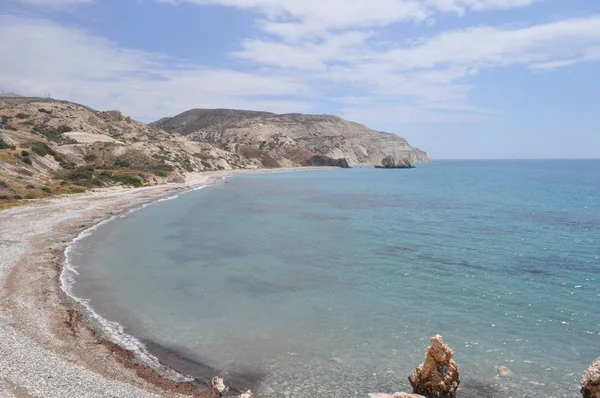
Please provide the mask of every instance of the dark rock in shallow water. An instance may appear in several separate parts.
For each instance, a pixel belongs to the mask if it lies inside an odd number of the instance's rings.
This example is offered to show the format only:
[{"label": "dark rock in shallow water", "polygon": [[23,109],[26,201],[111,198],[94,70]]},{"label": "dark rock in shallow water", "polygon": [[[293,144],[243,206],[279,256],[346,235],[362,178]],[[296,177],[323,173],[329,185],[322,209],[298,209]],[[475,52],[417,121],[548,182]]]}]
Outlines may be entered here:
[{"label": "dark rock in shallow water", "polygon": [[415,167],[407,160],[395,158],[394,156],[390,155],[381,160],[381,165],[376,165],[375,168],[400,169],[410,169]]},{"label": "dark rock in shallow water", "polygon": [[331,167],[350,168],[349,164],[345,158],[335,159],[325,156],[317,155],[303,161],[301,166],[325,167]]},{"label": "dark rock in shallow water", "polygon": [[600,357],[593,362],[593,363],[586,371],[581,379],[581,383],[582,387],[580,391],[584,398],[600,398]]}]

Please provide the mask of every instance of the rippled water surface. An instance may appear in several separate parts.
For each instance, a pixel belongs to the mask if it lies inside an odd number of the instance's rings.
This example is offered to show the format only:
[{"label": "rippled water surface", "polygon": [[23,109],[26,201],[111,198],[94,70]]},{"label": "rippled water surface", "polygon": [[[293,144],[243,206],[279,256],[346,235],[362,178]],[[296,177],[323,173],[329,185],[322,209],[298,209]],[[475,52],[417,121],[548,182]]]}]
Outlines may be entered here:
[{"label": "rippled water surface", "polygon": [[[409,391],[407,376],[422,360],[429,336],[440,332],[454,351],[461,370],[463,396],[494,397],[577,397],[579,376],[600,352],[600,161],[576,161],[475,161],[435,162],[410,170],[377,170],[369,168],[283,173],[236,177],[223,184],[149,206],[125,218],[105,224],[74,246],[73,259],[80,273],[74,290],[104,317],[122,323],[128,332],[140,338],[175,350],[230,377],[240,389],[259,381],[259,397],[366,397],[367,392]],[[511,378],[496,379],[495,365],[505,365],[514,372]]]}]

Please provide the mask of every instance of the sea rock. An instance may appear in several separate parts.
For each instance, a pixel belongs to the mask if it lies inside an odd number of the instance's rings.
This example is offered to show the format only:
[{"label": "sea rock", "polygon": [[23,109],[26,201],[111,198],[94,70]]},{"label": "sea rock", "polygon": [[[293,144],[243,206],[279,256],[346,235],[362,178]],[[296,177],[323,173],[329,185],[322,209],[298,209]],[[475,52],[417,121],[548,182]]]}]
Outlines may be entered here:
[{"label": "sea rock", "polygon": [[397,168],[404,169],[415,168],[408,160],[404,159],[397,158],[391,155],[389,155],[381,160],[381,165],[376,165],[375,168]]},{"label": "sea rock", "polygon": [[420,394],[428,398],[455,398],[457,389],[460,383],[458,366],[453,359],[453,350],[443,343],[443,339],[441,335],[436,335],[431,338],[431,346],[429,346],[426,353],[425,360],[409,377],[409,381],[415,394]]},{"label": "sea rock", "polygon": [[334,159],[326,156],[320,155],[316,155],[312,157],[303,161],[301,166],[324,167],[331,167],[350,168],[349,164],[345,158]]},{"label": "sea rock", "polygon": [[199,398],[219,398],[223,396],[230,389],[225,386],[224,382],[222,377],[216,376],[211,380],[212,387],[199,393],[196,397]]},{"label": "sea rock", "polygon": [[500,365],[496,367],[497,375],[499,377],[507,377],[512,376],[512,371],[505,366],[501,365]]},{"label": "sea rock", "polygon": [[581,379],[581,383],[582,387],[580,391],[584,398],[600,398],[600,358],[597,358],[592,364],[586,371]]}]

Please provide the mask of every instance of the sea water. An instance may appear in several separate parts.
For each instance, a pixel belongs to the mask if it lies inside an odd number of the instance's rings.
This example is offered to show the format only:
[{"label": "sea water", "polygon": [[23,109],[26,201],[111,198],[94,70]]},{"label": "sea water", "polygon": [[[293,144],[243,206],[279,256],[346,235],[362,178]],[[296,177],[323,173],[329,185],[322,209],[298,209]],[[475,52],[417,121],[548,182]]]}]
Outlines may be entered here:
[{"label": "sea water", "polygon": [[[259,397],[365,397],[372,392],[411,391],[407,377],[422,360],[431,335],[440,334],[453,350],[460,368],[462,396],[493,397],[577,397],[581,374],[600,353],[600,160],[541,161],[438,161],[410,170],[385,170],[365,168],[278,173],[238,176],[218,185],[149,206],[123,218],[101,225],[93,234],[75,243],[70,256],[79,273],[73,290],[103,317],[122,324],[126,331],[151,346],[166,347],[236,381],[240,390],[251,385]],[[513,376],[497,378],[497,365],[509,367]]]}]

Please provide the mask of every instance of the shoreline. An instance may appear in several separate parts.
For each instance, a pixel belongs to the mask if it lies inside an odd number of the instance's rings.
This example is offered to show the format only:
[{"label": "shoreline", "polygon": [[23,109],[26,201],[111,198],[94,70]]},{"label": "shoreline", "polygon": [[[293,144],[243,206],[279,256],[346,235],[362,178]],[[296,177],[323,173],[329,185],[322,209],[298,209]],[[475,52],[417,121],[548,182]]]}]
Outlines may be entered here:
[{"label": "shoreline", "polygon": [[[68,281],[63,276],[70,245],[79,237],[92,230],[99,224],[122,217],[158,201],[173,199],[182,194],[217,184],[221,179],[239,175],[278,172],[326,170],[331,168],[289,168],[268,170],[236,170],[190,174],[184,183],[138,188],[111,188],[57,198],[0,211],[0,350],[0,397],[8,396],[31,397],[35,396],[54,397],[74,396],[89,397],[101,397],[109,395],[115,397],[180,397],[196,395],[196,388],[210,381],[170,380],[178,372],[162,364],[155,368],[139,362],[133,352],[111,341],[81,309],[82,300],[69,294]],[[179,358],[190,364],[195,364],[194,360]]]}]

